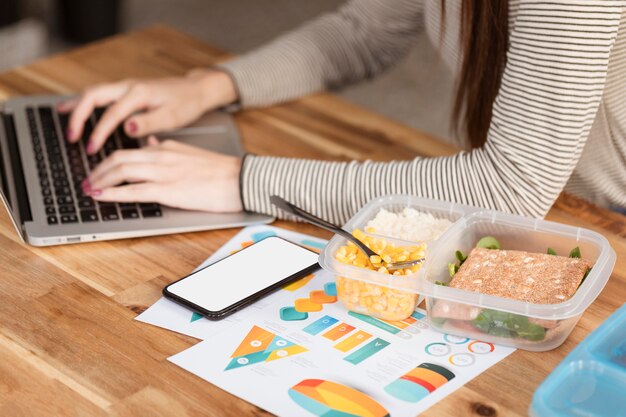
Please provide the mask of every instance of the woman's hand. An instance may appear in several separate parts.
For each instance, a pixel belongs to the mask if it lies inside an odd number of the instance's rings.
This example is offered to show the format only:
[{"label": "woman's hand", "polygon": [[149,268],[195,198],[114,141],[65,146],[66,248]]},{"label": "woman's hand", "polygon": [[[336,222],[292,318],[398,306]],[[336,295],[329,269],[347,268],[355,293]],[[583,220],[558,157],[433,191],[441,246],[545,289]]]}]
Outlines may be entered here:
[{"label": "woman's hand", "polygon": [[124,122],[124,128],[129,137],[142,137],[154,132],[174,129],[193,122],[205,112],[233,102],[237,99],[236,90],[229,76],[223,72],[204,70],[195,70],[185,77],[177,77],[149,80],[125,80],[118,82],[89,88],[78,98],[59,104],[56,109],[61,112],[72,112],[70,117],[66,134],[71,143],[81,139],[85,123],[96,107],[109,106],[94,129],[85,148],[88,154],[96,153],[118,125]]},{"label": "woman's hand", "polygon": [[170,140],[159,143],[155,137],[149,137],[147,146],[137,150],[118,150],[98,165],[82,185],[84,192],[97,201],[108,202],[152,202],[183,209],[217,212],[237,212],[243,210],[239,190],[239,175],[241,162],[239,158],[216,153]]}]

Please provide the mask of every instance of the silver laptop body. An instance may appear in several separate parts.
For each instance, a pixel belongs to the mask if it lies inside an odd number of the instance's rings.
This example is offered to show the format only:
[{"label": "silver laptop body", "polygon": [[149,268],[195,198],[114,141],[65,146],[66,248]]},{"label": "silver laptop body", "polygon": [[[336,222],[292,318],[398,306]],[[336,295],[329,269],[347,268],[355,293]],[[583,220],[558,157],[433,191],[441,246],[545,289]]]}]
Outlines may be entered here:
[{"label": "silver laptop body", "polygon": [[[108,204],[103,206],[92,200],[76,196],[79,187],[71,180],[80,178],[77,173],[80,169],[69,162],[82,161],[87,172],[94,161],[84,154],[84,144],[79,144],[80,152],[70,148],[64,138],[61,116],[54,111],[55,104],[68,97],[58,96],[23,96],[0,103],[0,170],[1,198],[21,238],[30,245],[43,246],[147,236],[236,227],[260,223],[269,223],[274,219],[264,215],[249,213],[218,214],[179,210],[153,204]],[[164,134],[163,136],[221,153],[239,156],[243,154],[238,132],[231,116],[225,113],[217,112],[208,114],[191,126]],[[108,142],[121,144],[128,140],[119,128]],[[49,136],[51,131],[56,133],[60,145],[56,146]],[[98,157],[102,159],[115,150],[103,149]],[[90,120],[95,123],[95,113]]]}]

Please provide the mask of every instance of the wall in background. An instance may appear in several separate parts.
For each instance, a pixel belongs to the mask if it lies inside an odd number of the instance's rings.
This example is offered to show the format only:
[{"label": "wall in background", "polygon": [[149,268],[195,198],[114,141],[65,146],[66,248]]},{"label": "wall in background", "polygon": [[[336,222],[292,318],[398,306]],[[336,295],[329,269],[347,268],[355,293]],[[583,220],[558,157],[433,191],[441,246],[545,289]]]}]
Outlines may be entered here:
[{"label": "wall in background", "polygon": [[[334,10],[342,4],[342,0],[157,0],[120,0],[120,31],[137,29],[156,23],[164,23],[175,27],[193,36],[237,53],[243,53],[320,14]],[[443,137],[448,137],[452,90],[451,74],[440,61],[424,35],[415,39],[415,46],[408,56],[394,67],[374,80],[347,87],[338,93],[345,98],[418,129]],[[33,47],[33,53],[15,57],[12,61],[4,58],[0,64],[4,68],[26,62],[47,53],[61,51],[77,44],[60,36],[57,15],[58,0],[20,0],[23,14],[39,25],[37,39],[43,39],[39,49]],[[3,32],[0,28],[0,52],[2,47]],[[20,39],[17,44],[24,47],[26,41]],[[45,31],[46,27],[50,35],[46,40]],[[81,0],[87,4],[95,0]]]}]

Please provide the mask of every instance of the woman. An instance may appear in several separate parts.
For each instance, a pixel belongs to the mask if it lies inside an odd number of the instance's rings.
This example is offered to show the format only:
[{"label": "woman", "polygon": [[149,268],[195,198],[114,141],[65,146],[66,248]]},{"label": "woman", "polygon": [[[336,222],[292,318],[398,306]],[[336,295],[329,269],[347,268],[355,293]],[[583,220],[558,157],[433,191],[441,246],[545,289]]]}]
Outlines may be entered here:
[{"label": "woman", "polygon": [[389,162],[329,162],[248,155],[242,160],[150,138],[150,147],[132,151],[118,151],[95,169],[83,188],[99,201],[156,201],[181,208],[214,211],[248,210],[279,215],[269,202],[269,196],[276,193],[336,223],[342,223],[372,197],[384,194],[407,193],[543,218],[563,188],[602,205],[625,209],[626,203],[626,91],[621,82],[626,71],[625,1],[485,1],[353,0],[334,13],[323,16],[257,50],[218,66],[214,71],[196,70],[186,77],[149,81],[124,81],[87,90],[79,99],[60,105],[60,111],[72,111],[68,137],[76,141],[82,133],[82,125],[95,106],[112,104],[91,136],[88,151],[96,151],[119,122],[132,137],[185,125],[206,111],[237,102],[243,108],[266,106],[375,76],[403,56],[411,46],[417,33],[424,29],[458,78],[454,116],[457,129],[468,150],[452,156]]}]

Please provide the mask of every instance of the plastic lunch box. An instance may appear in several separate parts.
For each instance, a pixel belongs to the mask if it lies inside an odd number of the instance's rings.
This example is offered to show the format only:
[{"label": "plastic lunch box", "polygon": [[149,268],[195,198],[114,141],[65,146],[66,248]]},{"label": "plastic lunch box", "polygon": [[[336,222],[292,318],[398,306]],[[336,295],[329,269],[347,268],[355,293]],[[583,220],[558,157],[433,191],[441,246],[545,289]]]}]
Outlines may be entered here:
[{"label": "plastic lunch box", "polygon": [[608,318],[605,322],[572,351],[544,381],[535,392],[530,408],[530,417],[551,417],[584,416],[596,417],[605,416],[626,416],[626,303]]},{"label": "plastic lunch box", "polygon": [[[417,305],[421,302],[418,284],[419,278],[418,274],[404,276],[400,279],[394,276],[345,264],[335,259],[335,254],[340,247],[346,244],[346,240],[336,235],[326,246],[320,257],[320,265],[325,269],[335,274],[337,278],[337,284],[338,296],[346,308],[353,311],[391,321],[404,319],[411,315]],[[431,214],[435,217],[448,219],[453,223],[470,213],[477,210],[473,207],[405,195],[393,195],[372,200],[353,216],[343,228],[349,231],[356,229],[365,230],[365,226],[382,209],[392,212],[400,212],[407,207]],[[375,238],[382,238],[388,243],[392,243],[398,246],[415,246],[426,243],[427,247],[434,242],[415,242],[405,241],[378,234],[364,233]],[[366,303],[371,294],[380,301],[372,306]]]},{"label": "plastic lunch box", "polygon": [[[340,263],[333,257],[339,247],[346,244],[345,239],[334,235],[320,256],[320,265],[337,277],[338,296],[346,307],[358,313],[372,315],[387,320],[399,320],[403,314],[410,313],[419,302],[418,295],[424,296],[430,324],[433,329],[447,333],[535,351],[549,350],[560,346],[570,333],[583,313],[603,289],[612,271],[616,256],[606,239],[593,231],[551,222],[428,199],[397,195],[378,198],[365,205],[345,226],[345,230],[362,229],[382,208],[394,212],[399,212],[408,207],[453,221],[452,225],[437,241],[427,242],[426,261],[418,272],[401,278]],[[493,236],[498,239],[503,249],[545,253],[548,246],[560,254],[568,254],[571,249],[578,246],[583,256],[594,264],[588,276],[572,298],[557,304],[534,304],[506,298],[487,295],[439,285],[434,282],[449,283],[448,263],[455,262],[455,251],[460,250],[467,254],[482,236]],[[378,294],[389,303],[389,299],[406,297],[412,303],[402,311],[374,311],[359,303],[356,294]],[[387,241],[400,246],[415,245],[423,242],[408,242],[381,236]],[[533,332],[524,332],[529,327]]]}]

